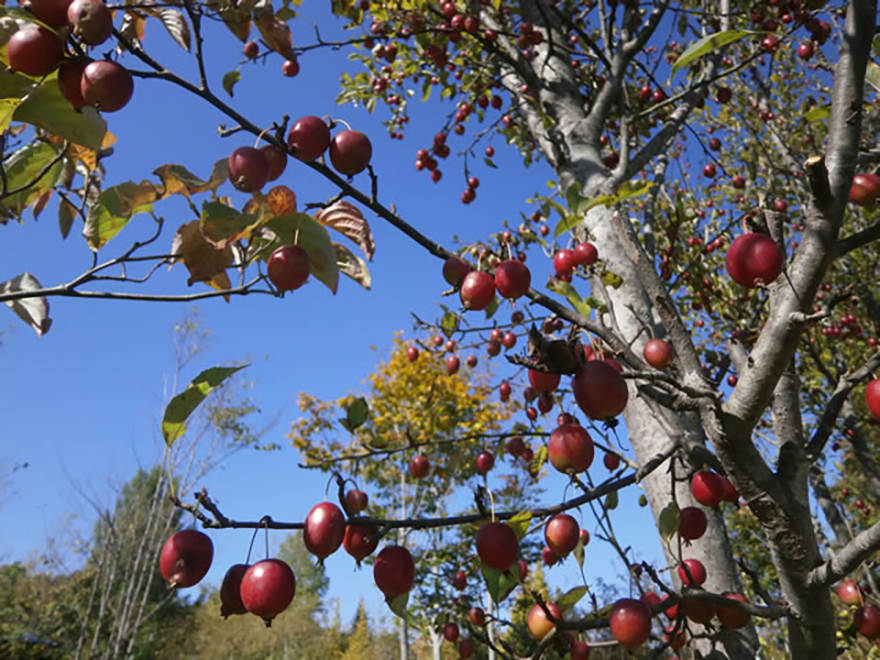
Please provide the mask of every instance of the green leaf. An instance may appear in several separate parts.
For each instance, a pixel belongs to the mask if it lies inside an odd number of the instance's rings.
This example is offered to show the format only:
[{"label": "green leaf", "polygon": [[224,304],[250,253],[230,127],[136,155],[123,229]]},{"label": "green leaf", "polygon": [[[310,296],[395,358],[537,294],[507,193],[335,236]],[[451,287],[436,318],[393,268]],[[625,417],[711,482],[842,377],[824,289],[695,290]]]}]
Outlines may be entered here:
[{"label": "green leaf", "polygon": [[555,279],[552,279],[548,286],[549,290],[559,295],[564,296],[578,313],[586,317],[591,316],[591,311],[590,306],[588,306],[570,283]]},{"label": "green leaf", "polygon": [[590,199],[580,196],[580,186],[576,184],[572,184],[566,191],[566,200],[569,210],[575,214],[582,214],[582,207],[586,205]]},{"label": "green leaf", "polygon": [[256,216],[252,214],[244,214],[222,203],[214,201],[210,201],[203,204],[200,216],[200,228],[204,236],[221,249],[227,245],[244,237],[248,234],[248,229],[254,226],[257,220]]},{"label": "green leaf", "polygon": [[77,112],[61,93],[56,77],[46,79],[42,85],[36,85],[32,79],[4,70],[0,75],[0,98],[19,98],[23,100],[14,112],[12,119],[39,127],[70,142],[95,150],[101,149],[106,131],[107,123],[94,108],[87,107]]},{"label": "green leaf", "polygon": [[497,296],[493,298],[493,299],[485,311],[486,318],[487,320],[492,318],[499,308],[500,302]]},{"label": "green leaf", "polygon": [[394,614],[403,619],[407,619],[407,609],[410,591],[393,598],[386,598],[386,602],[389,608]]},{"label": "green leaf", "polygon": [[367,402],[363,397],[359,397],[352,402],[346,409],[346,419],[350,430],[356,429],[362,425],[367,421],[369,414],[369,407]]},{"label": "green leaf", "polygon": [[440,325],[441,329],[447,338],[451,337],[457,330],[459,325],[459,316],[453,312],[447,310],[441,319]]},{"label": "green leaf", "polygon": [[519,512],[507,521],[506,524],[512,528],[519,540],[522,540],[527,532],[532,518],[531,512],[527,510]]},{"label": "green leaf", "polygon": [[754,32],[739,30],[729,30],[709,35],[703,38],[694,43],[681,54],[672,67],[672,75],[674,75],[679,69],[704,56],[738,40],[751,34],[755,34]]},{"label": "green leaf", "polygon": [[562,614],[564,615],[569,611],[585,596],[588,591],[587,586],[578,586],[570,590],[557,600],[557,604],[560,609]]},{"label": "green leaf", "polygon": [[865,81],[873,87],[876,91],[880,91],[880,65],[873,62],[869,62],[866,69]]},{"label": "green leaf", "polygon": [[615,273],[611,271],[606,269],[601,274],[601,280],[605,285],[615,289],[621,286],[623,282],[623,278]]},{"label": "green leaf", "polygon": [[812,109],[803,116],[805,120],[812,123],[827,120],[831,114],[831,104],[825,104],[827,105],[818,106]]},{"label": "green leaf", "polygon": [[[643,195],[655,184],[651,181],[626,181],[618,187],[613,194],[599,196],[589,201],[579,196],[575,190],[576,199],[574,206],[569,199],[569,205],[572,209],[574,214],[563,218],[557,225],[553,237],[557,237],[576,226],[581,220],[581,216],[598,205],[613,206],[627,199]],[[567,192],[567,198],[571,194],[573,186]]]},{"label": "green leaf", "polygon": [[658,523],[658,528],[662,538],[666,540],[670,539],[678,530],[680,525],[680,510],[676,502],[670,502],[661,512]]},{"label": "green leaf", "polygon": [[548,455],[549,456],[547,447],[545,445],[541,445],[534,454],[532,464],[536,466],[536,472],[540,471],[548,459]]},{"label": "green leaf", "polygon": [[308,253],[310,262],[310,274],[327,286],[335,295],[338,286],[339,272],[336,262],[336,253],[327,229],[309,215],[302,213],[293,213],[274,218],[264,225],[276,235],[276,241],[271,249],[264,251],[262,256],[267,259],[275,247],[296,243]]},{"label": "green leaf", "polygon": [[[481,571],[488,590],[494,602],[499,603],[503,601],[519,583],[518,579],[510,570],[503,572],[483,564],[481,564]],[[515,562],[514,570],[519,571],[519,565]]]},{"label": "green leaf", "polygon": [[61,232],[62,238],[66,239],[78,214],[78,211],[76,207],[65,199],[60,199],[58,207],[58,214],[59,228]]},{"label": "green leaf", "polygon": [[55,146],[45,142],[31,142],[17,151],[4,163],[7,191],[21,190],[8,196],[0,202],[0,206],[20,218],[22,212],[56,184],[60,177],[63,167],[63,159],[59,159],[54,166],[49,167],[53,160],[58,157],[59,152]]},{"label": "green leaf", "polygon": [[230,97],[234,96],[233,90],[235,85],[241,80],[241,75],[240,70],[236,69],[228,72],[222,77],[222,85],[224,89]]},{"label": "green leaf", "polygon": [[616,509],[619,503],[618,491],[613,491],[606,496],[605,506],[606,510],[610,511]]},{"label": "green leaf", "polygon": [[83,233],[93,251],[97,251],[122,230],[132,218],[139,214],[152,212],[153,203],[160,195],[153,183],[145,180],[139,184],[129,181],[110,188],[101,193],[88,215]]},{"label": "green leaf", "polygon": [[498,166],[495,164],[493,160],[488,157],[484,157],[484,164],[489,167],[493,169],[498,169]]},{"label": "green leaf", "polygon": [[202,371],[187,387],[183,392],[175,396],[167,405],[162,423],[162,433],[167,446],[171,447],[186,431],[186,421],[191,414],[209,394],[219,387],[227,378],[248,365],[233,367],[215,367]]},{"label": "green leaf", "polygon": [[583,541],[580,537],[573,551],[574,556],[580,568],[583,569],[583,564],[585,556]]},{"label": "green leaf", "polygon": [[590,296],[583,299],[585,304],[601,313],[606,313],[608,310],[607,306],[602,301]]},{"label": "green leaf", "polygon": [[0,100],[0,133],[5,133],[8,129],[12,120],[15,111],[21,103],[21,99],[17,98],[4,98]]}]

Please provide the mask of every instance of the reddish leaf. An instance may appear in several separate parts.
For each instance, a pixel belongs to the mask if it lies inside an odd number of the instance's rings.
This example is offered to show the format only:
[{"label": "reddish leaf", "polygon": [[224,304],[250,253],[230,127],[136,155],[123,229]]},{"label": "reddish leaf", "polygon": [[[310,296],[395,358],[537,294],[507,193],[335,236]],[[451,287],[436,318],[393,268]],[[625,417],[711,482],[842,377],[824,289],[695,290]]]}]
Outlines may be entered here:
[{"label": "reddish leaf", "polygon": [[323,225],[339,232],[357,244],[365,254],[370,261],[376,249],[369,225],[358,208],[349,202],[345,201],[339,201],[328,207],[316,212],[315,219]]},{"label": "reddish leaf", "polygon": [[267,195],[267,199],[268,207],[272,217],[280,216],[297,212],[297,202],[295,193],[286,186],[280,185],[272,188]]}]

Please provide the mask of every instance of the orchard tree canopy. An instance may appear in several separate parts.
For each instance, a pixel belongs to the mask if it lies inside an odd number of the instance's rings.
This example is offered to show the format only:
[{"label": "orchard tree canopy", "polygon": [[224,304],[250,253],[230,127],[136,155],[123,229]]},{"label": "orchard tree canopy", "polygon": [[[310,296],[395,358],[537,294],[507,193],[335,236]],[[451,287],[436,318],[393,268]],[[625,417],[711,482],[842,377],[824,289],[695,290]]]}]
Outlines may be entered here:
[{"label": "orchard tree canopy", "polygon": [[[57,282],[44,281],[35,255],[33,271],[0,273],[0,299],[41,336],[51,330],[50,298],[191,301],[261,293],[295,308],[297,288],[320,285],[343,292],[340,273],[369,289],[376,242],[370,224],[387,223],[410,239],[410,249],[433,257],[452,290],[424,287],[445,306],[437,319],[417,320],[419,335],[391,357],[401,365],[430,359],[431,378],[450,378],[444,387],[403,386],[397,411],[382,392],[342,399],[338,422],[314,399],[314,416],[291,433],[312,467],[324,467],[349,448],[361,453],[363,489],[377,488],[381,517],[359,517],[360,499],[344,494],[357,461],[336,461],[344,512],[328,502],[303,521],[231,520],[203,490],[195,503],[176,500],[206,527],[304,528],[304,545],[320,559],[353,542],[358,560],[373,555],[376,581],[401,623],[401,657],[407,653],[407,601],[417,572],[408,545],[432,572],[446,570],[458,552],[470,588],[485,580],[488,629],[475,614],[458,652],[468,658],[473,644],[497,657],[585,656],[583,644],[668,647],[687,657],[752,658],[760,654],[830,659],[842,648],[865,653],[880,635],[873,557],[880,546],[878,446],[880,297],[876,288],[880,145],[880,42],[875,1],[772,0],[703,2],[610,0],[332,1],[333,25],[302,26],[298,0],[102,4],[102,0],[31,0],[3,10],[1,222],[28,222],[53,208],[63,236],[80,229],[92,265]],[[433,142],[411,146],[425,186],[461,171],[463,204],[481,203],[479,174],[491,176],[501,149],[516,151],[526,166],[542,160],[555,176],[518,223],[462,246],[439,224],[400,214],[382,186],[396,174],[370,164],[379,139],[405,140],[420,104],[431,107]],[[138,182],[113,177],[114,117],[134,110],[145,80],[159,81],[225,116],[216,139],[230,143],[228,159],[201,163],[197,175],[180,165],[186,146]],[[589,508],[630,576],[633,599],[586,604],[587,583],[553,603],[520,587],[530,543],[546,538],[545,563],[570,553],[583,562],[584,541],[569,511]],[[266,89],[259,118],[239,111],[235,89],[257,60],[291,78],[324,54],[339,57],[337,101],[383,115],[388,136],[368,135],[333,119],[329,96],[324,117],[289,117],[290,101]],[[643,487],[665,550],[667,566],[641,565],[616,541],[612,525],[618,490]],[[232,593],[268,622],[289,603],[294,583],[285,563],[254,565]],[[462,347],[508,354],[492,372],[502,401],[524,402],[520,414],[472,397],[460,373]],[[187,415],[238,366],[207,370],[170,404],[161,430],[170,447],[184,432]],[[434,484],[451,490],[420,510],[406,505],[406,481],[423,479],[440,456],[458,469]],[[505,490],[490,472],[504,452],[527,466],[530,481],[493,505],[494,491]],[[192,535],[169,550],[169,563],[192,551],[201,566],[162,572],[182,587],[204,568],[204,546]],[[161,267],[183,263],[192,291],[155,290]],[[419,622],[437,639],[459,640],[419,594]],[[335,193],[319,200],[293,183],[305,167],[324,177]],[[506,614],[513,588],[534,600],[525,631]],[[161,210],[176,195],[186,203],[192,218],[169,228]],[[156,229],[148,239],[126,242],[126,226],[137,216],[151,217]],[[569,476],[568,490],[529,493],[550,469]],[[230,71],[218,70],[207,53],[240,48],[243,60]],[[159,22],[182,51],[172,54],[152,46]],[[601,482],[591,465],[598,447],[613,476]],[[253,599],[261,580],[280,590],[272,603]],[[197,116],[181,116],[191,132],[215,131]],[[462,532],[415,543],[416,535],[449,528]],[[189,78],[164,61],[190,57]],[[403,504],[395,508],[393,477],[401,477]],[[740,504],[734,514],[718,508],[721,501]],[[312,436],[337,434],[325,445]]]}]

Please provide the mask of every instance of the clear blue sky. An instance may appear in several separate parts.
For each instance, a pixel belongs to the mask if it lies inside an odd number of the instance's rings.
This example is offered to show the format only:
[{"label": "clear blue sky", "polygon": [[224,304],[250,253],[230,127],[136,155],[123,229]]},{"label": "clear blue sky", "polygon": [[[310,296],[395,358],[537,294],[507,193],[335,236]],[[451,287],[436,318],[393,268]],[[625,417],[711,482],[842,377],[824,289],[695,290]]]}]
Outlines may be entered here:
[{"label": "clear blue sky", "polygon": [[[88,530],[90,511],[75,497],[73,484],[108,494],[107,482],[126,482],[139,465],[151,466],[162,454],[158,424],[163,408],[163,388],[172,370],[171,327],[186,312],[182,304],[88,301],[52,298],[53,329],[41,339],[10,312],[1,312],[0,325],[5,331],[0,356],[0,470],[25,462],[30,466],[12,475],[12,495],[0,504],[0,562],[22,560],[42,550],[49,539],[65,539],[71,514],[80,514],[72,523]],[[388,347],[395,330],[411,331],[411,311],[423,318],[436,318],[442,289],[441,264],[381,220],[370,217],[378,249],[372,266],[373,290],[368,293],[344,277],[336,297],[315,281],[282,301],[263,296],[200,303],[200,318],[214,334],[206,359],[184,376],[187,381],[202,367],[247,358],[253,361],[245,376],[258,382],[254,395],[268,419],[304,390],[321,397],[336,397],[358,387],[380,357],[369,346]],[[449,245],[454,234],[469,242],[499,230],[505,218],[515,227],[521,211],[532,213],[523,200],[544,187],[551,174],[543,165],[523,170],[514,151],[495,139],[497,171],[480,166],[474,171],[481,179],[477,202],[467,207],[458,201],[465,184],[460,160],[442,163],[444,178],[438,186],[413,168],[417,148],[427,147],[452,105],[412,103],[406,141],[390,141],[378,122],[383,116],[333,104],[340,68],[348,65],[341,54],[310,54],[301,60],[302,71],[296,79],[282,78],[277,55],[265,65],[245,65],[232,104],[264,126],[285,112],[292,117],[333,114],[372,136],[381,197],[424,233]],[[226,120],[207,104],[162,82],[138,80],[131,105],[106,118],[118,141],[115,154],[107,162],[107,185],[146,178],[160,165],[173,161],[206,178],[213,163],[238,146],[254,143],[251,136],[219,139],[215,125]],[[203,481],[229,516],[254,520],[267,513],[278,519],[301,520],[313,504],[323,499],[326,475],[298,470],[296,453],[289,447],[276,454],[240,451]],[[23,225],[0,226],[0,282],[28,270],[47,287],[68,281],[90,264],[91,255],[77,225],[66,242],[59,237],[53,203],[35,223],[29,213]],[[341,551],[327,561],[331,597],[341,598],[343,617],[350,618],[360,596],[376,611],[384,607],[369,570],[354,573],[354,562]],[[641,548],[647,557],[660,557],[655,534],[644,534],[651,516],[634,505],[640,490],[626,490],[617,522],[623,544]],[[224,31],[208,23],[206,39],[210,82],[219,90],[221,76],[240,60],[240,46]],[[227,565],[244,560],[250,533],[214,530],[215,563],[207,581],[218,585]],[[186,54],[171,42],[157,21],[148,22],[146,47],[176,72],[193,77],[196,70]],[[336,190],[292,159],[281,182],[295,190],[301,204],[329,198]],[[588,550],[587,577],[614,581],[618,571],[609,550],[594,542]],[[324,3],[306,3],[293,38],[304,43],[312,39],[308,21],[321,22],[323,38],[332,38]],[[193,218],[184,203],[171,199],[156,206],[167,222],[161,249],[169,247],[174,227]],[[106,259],[151,230],[149,217],[141,215],[100,253]],[[178,266],[158,273],[148,291],[186,292],[186,270]],[[577,580],[574,561],[550,572],[552,584],[572,586]],[[297,410],[290,405],[270,439],[280,442]],[[538,285],[549,271],[535,250],[529,258]],[[546,503],[562,499],[562,480],[547,482]],[[602,478],[606,471],[599,460],[593,469]],[[462,140],[450,140],[454,153]]]}]

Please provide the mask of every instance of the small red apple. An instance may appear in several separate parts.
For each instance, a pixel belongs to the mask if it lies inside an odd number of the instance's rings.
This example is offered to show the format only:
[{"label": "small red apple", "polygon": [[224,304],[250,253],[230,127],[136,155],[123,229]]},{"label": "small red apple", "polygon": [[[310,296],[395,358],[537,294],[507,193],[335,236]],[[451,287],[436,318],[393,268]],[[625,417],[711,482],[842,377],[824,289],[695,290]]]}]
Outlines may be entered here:
[{"label": "small red apple", "polygon": [[322,560],[335,552],[342,544],[345,533],[346,523],[345,516],[339,507],[329,502],[322,502],[311,509],[305,521],[302,538],[307,550]]},{"label": "small red apple", "polygon": [[20,72],[33,77],[42,77],[48,74],[57,67],[64,53],[64,45],[60,38],[53,32],[41,26],[31,25],[15,32],[9,39],[7,43],[7,51],[9,67],[12,71]]},{"label": "small red apple", "polygon": [[402,546],[390,546],[383,549],[377,557],[374,566],[374,579],[378,588],[384,593],[387,598],[393,598],[409,592],[413,588],[415,573],[414,563],[410,552]]},{"label": "small red apple", "polygon": [[271,626],[271,621],[288,607],[294,598],[296,589],[296,581],[295,576],[288,564],[278,559],[267,559],[250,566],[241,580],[241,596],[242,602],[248,611],[262,618],[267,626]]},{"label": "small red apple", "polygon": [[499,264],[495,271],[495,286],[503,298],[515,300],[523,296],[528,290],[531,284],[531,273],[526,265],[515,259],[508,259]]},{"label": "small red apple", "polygon": [[202,532],[190,529],[180,531],[172,535],[164,544],[160,557],[160,570],[163,577],[171,586],[179,588],[187,588],[198,584],[207,573],[211,565],[213,557],[213,545],[210,538]]},{"label": "small red apple", "polygon": [[267,274],[269,279],[279,292],[290,291],[300,288],[307,281],[310,271],[310,260],[307,252],[297,245],[286,245],[274,250],[267,263]]},{"label": "small red apple", "polygon": [[880,419],[880,379],[874,379],[867,386],[865,395],[866,403],[871,414],[875,419]]},{"label": "small red apple", "polygon": [[555,553],[561,557],[565,557],[574,550],[579,539],[580,528],[575,518],[568,514],[560,513],[550,518],[545,527],[545,540],[547,544]]},{"label": "small red apple", "polygon": [[724,499],[727,489],[723,477],[714,472],[704,471],[695,474],[691,481],[691,489],[693,497],[701,504],[709,508],[716,507]]},{"label": "small red apple", "polygon": [[563,473],[581,473],[588,469],[594,459],[594,447],[591,437],[583,427],[573,424],[565,424],[556,428],[551,434],[548,444],[548,459],[557,470]]},{"label": "small red apple", "polygon": [[367,168],[370,163],[372,155],[372,146],[370,140],[364,133],[353,130],[344,130],[332,138],[329,148],[330,159],[334,168],[341,173],[351,176],[358,174]]},{"label": "small red apple", "polygon": [[324,154],[330,144],[331,134],[327,124],[320,118],[316,116],[307,116],[298,120],[289,131],[287,138],[287,143],[290,148],[295,149],[294,156],[304,162],[312,162]]},{"label": "small red apple", "polygon": [[836,587],[836,593],[844,604],[849,605],[862,605],[862,598],[860,590],[857,584],[854,580],[845,580]]},{"label": "small red apple", "polygon": [[255,147],[243,146],[233,151],[228,160],[229,176],[231,182],[236,189],[248,193],[260,191],[268,181],[269,171],[269,162],[264,153]]},{"label": "small red apple", "polygon": [[84,69],[81,82],[81,91],[83,98],[87,104],[95,107],[103,112],[115,112],[125,107],[132,98],[134,85],[132,76],[123,66],[115,62],[100,60],[89,63]]},{"label": "small red apple", "polygon": [[708,523],[706,515],[704,511],[696,507],[683,507],[680,512],[680,523],[678,531],[679,535],[683,540],[690,541],[699,539],[705,534]]},{"label": "small red apple", "polygon": [[409,471],[412,476],[417,479],[425,478],[430,470],[430,463],[428,458],[422,455],[417,455],[410,460],[409,467]]},{"label": "small red apple", "polygon": [[[750,620],[750,614],[722,606],[716,608],[716,614],[724,627],[731,629],[737,629],[742,628],[748,625]],[[733,600],[748,604],[747,598],[741,594],[729,592],[721,594],[730,600]]]},{"label": "small red apple", "polygon": [[572,389],[576,400],[580,408],[592,419],[604,419],[616,416],[622,412],[626,406],[628,399],[628,390],[626,382],[617,370],[607,362],[602,360],[587,361],[571,380]]},{"label": "small red apple", "polygon": [[359,562],[374,552],[378,544],[380,536],[376,528],[366,526],[350,524],[346,526],[343,544],[345,551]]},{"label": "small red apple", "polygon": [[725,258],[727,272],[734,281],[747,288],[755,288],[760,282],[766,285],[774,282],[782,271],[784,256],[780,247],[773,239],[765,234],[753,232],[741,235],[733,242],[728,251]]},{"label": "small red apple", "polygon": [[486,309],[495,297],[495,282],[491,275],[482,271],[471,271],[464,278],[461,285],[460,294],[460,298],[465,308],[470,310],[479,311]]},{"label": "small red apple", "polygon": [[706,570],[702,562],[696,559],[686,559],[678,568],[678,574],[682,583],[688,586],[699,586],[706,582],[707,576]]},{"label": "small red apple", "polygon": [[477,456],[475,460],[475,466],[477,471],[481,474],[486,474],[494,467],[495,457],[491,452],[485,451],[481,451]]},{"label": "small red apple", "polygon": [[[555,628],[555,624],[548,617],[543,607],[539,604],[535,604],[530,611],[527,618],[527,624],[528,630],[533,639],[541,640]],[[554,602],[545,603],[546,608],[555,619],[561,620],[562,616],[560,608]]]},{"label": "small red apple", "polygon": [[519,540],[511,527],[501,522],[490,522],[482,526],[477,535],[476,542],[478,555],[484,564],[499,571],[507,571],[517,560],[519,552]]},{"label": "small red apple", "polygon": [[880,609],[876,606],[868,606],[864,607],[859,607],[854,614],[853,619],[858,632],[869,639],[875,639],[880,637]]},{"label": "small red apple", "polygon": [[674,360],[674,354],[673,349],[670,343],[661,339],[651,339],[645,345],[643,351],[643,355],[648,364],[658,369],[663,369],[671,365]]},{"label": "small red apple", "polygon": [[642,645],[649,638],[651,629],[651,617],[649,607],[639,600],[627,598],[617,601],[612,607],[610,615],[610,627],[612,634],[625,648],[632,650]]},{"label": "small red apple", "polygon": [[244,576],[249,567],[244,564],[235,564],[229,568],[223,579],[219,593],[221,602],[220,613],[224,619],[232,615],[242,615],[249,612],[243,603],[241,597],[241,583]]},{"label": "small red apple", "polygon": [[849,201],[861,206],[868,206],[874,203],[880,196],[880,175],[869,173],[861,173],[854,176],[853,181],[849,195]]}]

